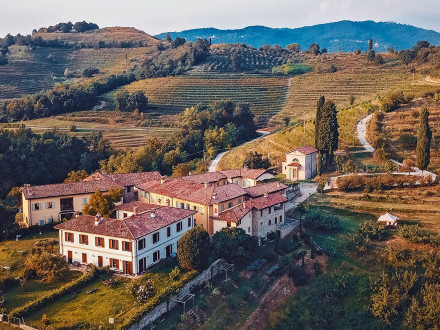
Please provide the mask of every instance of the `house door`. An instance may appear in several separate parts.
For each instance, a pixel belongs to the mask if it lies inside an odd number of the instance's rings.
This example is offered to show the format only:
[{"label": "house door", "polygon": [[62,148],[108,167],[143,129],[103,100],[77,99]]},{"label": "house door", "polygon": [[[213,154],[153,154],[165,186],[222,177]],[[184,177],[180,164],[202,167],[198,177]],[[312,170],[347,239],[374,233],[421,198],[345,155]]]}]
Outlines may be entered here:
[{"label": "house door", "polygon": [[83,263],[87,263],[87,254],[86,253],[82,253],[82,261]]},{"label": "house door", "polygon": [[298,179],[298,177],[297,168],[292,168],[291,171],[291,175],[292,181],[297,181]]},{"label": "house door", "polygon": [[68,251],[68,255],[67,259],[68,263],[72,263],[73,260],[72,255],[72,251]]},{"label": "house door", "polygon": [[123,261],[123,272],[124,274],[128,274],[132,275],[132,262],[127,261]]},{"label": "house door", "polygon": [[102,256],[98,256],[98,267],[102,268],[103,266],[103,257]]},{"label": "house door", "polygon": [[166,247],[166,258],[172,257],[171,256],[172,252],[173,254],[172,244],[171,244],[167,246]]}]

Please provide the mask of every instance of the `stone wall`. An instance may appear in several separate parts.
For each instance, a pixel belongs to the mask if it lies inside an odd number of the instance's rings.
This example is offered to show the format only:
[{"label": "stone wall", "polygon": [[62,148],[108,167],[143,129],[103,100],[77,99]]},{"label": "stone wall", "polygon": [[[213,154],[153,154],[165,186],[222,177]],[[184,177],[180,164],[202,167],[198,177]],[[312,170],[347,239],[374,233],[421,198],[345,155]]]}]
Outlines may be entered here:
[{"label": "stone wall", "polygon": [[278,230],[280,234],[280,238],[283,239],[293,231],[297,229],[298,229],[298,223],[296,220],[295,222],[291,222],[282,226],[278,228]]},{"label": "stone wall", "polygon": [[[162,303],[157,306],[151,311],[145,314],[139,322],[139,323],[133,325],[129,328],[132,330],[142,329],[146,327],[152,322],[153,322],[162,315],[177,306],[177,296],[180,294],[187,294],[192,292],[196,288],[205,283],[209,281],[219,273],[220,268],[224,265],[225,261],[220,259],[210,265],[208,268],[186,284],[179,292],[179,293],[171,297],[169,300]],[[192,301],[188,302],[188,306],[192,306]]]}]

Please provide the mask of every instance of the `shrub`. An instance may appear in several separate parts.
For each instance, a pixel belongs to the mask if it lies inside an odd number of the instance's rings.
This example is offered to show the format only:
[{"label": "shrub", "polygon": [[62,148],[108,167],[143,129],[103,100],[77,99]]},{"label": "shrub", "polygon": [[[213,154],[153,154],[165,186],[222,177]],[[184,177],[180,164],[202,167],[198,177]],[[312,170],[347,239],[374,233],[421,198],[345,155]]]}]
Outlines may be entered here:
[{"label": "shrub", "polygon": [[138,302],[142,303],[146,303],[153,295],[154,290],[152,281],[150,280],[138,279],[140,280],[129,282],[131,283],[127,286],[132,295],[136,298]]},{"label": "shrub", "polygon": [[174,281],[178,280],[178,279],[180,275],[180,271],[181,273],[179,266],[178,268],[177,266],[173,268],[169,275],[170,279]]},{"label": "shrub", "polygon": [[321,264],[319,262],[315,262],[314,264],[314,268],[315,276],[319,276],[323,273]]},{"label": "shrub", "polygon": [[307,282],[308,276],[304,267],[296,265],[291,268],[291,272],[290,275],[292,276],[295,286],[301,286],[306,284]]},{"label": "shrub", "polygon": [[223,258],[229,262],[236,264],[242,264],[249,260],[251,254],[257,246],[255,239],[249,235],[241,228],[223,228],[222,230],[215,233],[212,237],[212,243],[213,247],[212,251],[214,258]]},{"label": "shrub", "polygon": [[279,243],[277,250],[277,253],[282,254],[284,254],[292,252],[298,248],[299,247],[299,243],[292,240],[281,240]]},{"label": "shrub", "polygon": [[329,231],[340,229],[339,218],[333,215],[324,214],[318,210],[313,209],[308,211],[305,215],[304,220],[304,227],[318,229]]},{"label": "shrub", "polygon": [[211,249],[210,237],[207,231],[201,226],[197,226],[192,229],[188,231],[179,239],[178,243],[179,247],[177,253],[178,260],[181,267],[188,270],[194,269],[197,270],[202,270],[207,267]]},{"label": "shrub", "polygon": [[63,256],[53,255],[45,252],[41,254],[32,254],[27,257],[25,261],[25,278],[28,279],[36,277],[41,279],[47,282],[54,282],[59,281],[65,278],[69,275],[69,268],[67,263]]}]

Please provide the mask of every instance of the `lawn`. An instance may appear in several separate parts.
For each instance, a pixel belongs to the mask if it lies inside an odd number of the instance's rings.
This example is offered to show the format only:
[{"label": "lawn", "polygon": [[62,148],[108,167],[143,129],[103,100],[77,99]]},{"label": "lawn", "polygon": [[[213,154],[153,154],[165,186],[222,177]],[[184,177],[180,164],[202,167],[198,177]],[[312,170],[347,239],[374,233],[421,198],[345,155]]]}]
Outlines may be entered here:
[{"label": "lawn", "polygon": [[[52,325],[57,328],[64,326],[76,327],[82,324],[87,327],[91,326],[96,327],[102,326],[109,327],[108,317],[116,318],[117,322],[123,320],[123,314],[134,306],[136,302],[133,296],[127,291],[126,286],[130,279],[120,278],[116,286],[112,288],[102,283],[102,281],[108,279],[109,275],[101,275],[100,277],[87,284],[76,295],[72,294],[65,295],[56,301],[42,308],[37,312],[30,315],[25,321],[31,325],[37,326],[43,315],[46,314]],[[94,292],[87,295],[88,290],[97,290]]]}]

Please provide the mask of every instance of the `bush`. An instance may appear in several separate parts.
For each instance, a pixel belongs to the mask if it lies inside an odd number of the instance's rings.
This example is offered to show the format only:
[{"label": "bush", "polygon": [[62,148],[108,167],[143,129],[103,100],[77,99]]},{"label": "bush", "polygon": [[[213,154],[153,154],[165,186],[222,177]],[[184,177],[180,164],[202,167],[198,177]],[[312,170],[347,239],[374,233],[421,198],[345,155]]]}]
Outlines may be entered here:
[{"label": "bush", "polygon": [[340,229],[339,218],[333,215],[324,214],[318,210],[313,209],[308,211],[305,215],[304,220],[304,226],[308,228],[318,229],[323,230],[330,231]]},{"label": "bush", "polygon": [[90,68],[92,67],[88,68],[87,68],[83,70],[82,75],[85,77],[92,77],[94,75],[99,73],[100,72],[99,69],[95,68]]},{"label": "bush", "polygon": [[257,248],[257,244],[254,238],[249,235],[241,228],[223,228],[222,230],[215,233],[212,237],[212,243],[213,247],[212,251],[214,258],[223,258],[229,262],[239,265],[243,264],[249,260],[252,252]]},{"label": "bush", "polygon": [[141,303],[145,303],[153,296],[154,290],[152,281],[150,280],[138,279],[140,280],[132,281],[128,286],[128,288],[131,293],[136,299],[137,301]]},{"label": "bush", "polygon": [[181,272],[179,267],[175,266],[169,274],[170,279],[173,281],[179,280],[178,279],[180,275],[180,271]]},{"label": "bush", "polygon": [[192,269],[197,270],[202,270],[207,267],[209,258],[211,253],[210,237],[207,231],[201,226],[196,226],[182,235],[178,242],[179,247],[177,252],[177,256],[180,266],[185,269],[190,270]]},{"label": "bush", "polygon": [[298,248],[299,247],[299,243],[295,241],[291,240],[281,240],[278,245],[277,252],[277,253],[282,254],[284,254],[292,252]]},{"label": "bush", "polygon": [[291,272],[290,274],[293,279],[295,286],[301,286],[307,284],[307,282],[308,276],[304,267],[295,265],[291,268]]},{"label": "bush", "polygon": [[46,252],[40,254],[32,254],[27,257],[25,261],[25,279],[35,278],[33,277],[39,278],[46,282],[53,282],[60,281],[65,278],[69,275],[69,268],[67,262],[63,256],[53,255]]}]

